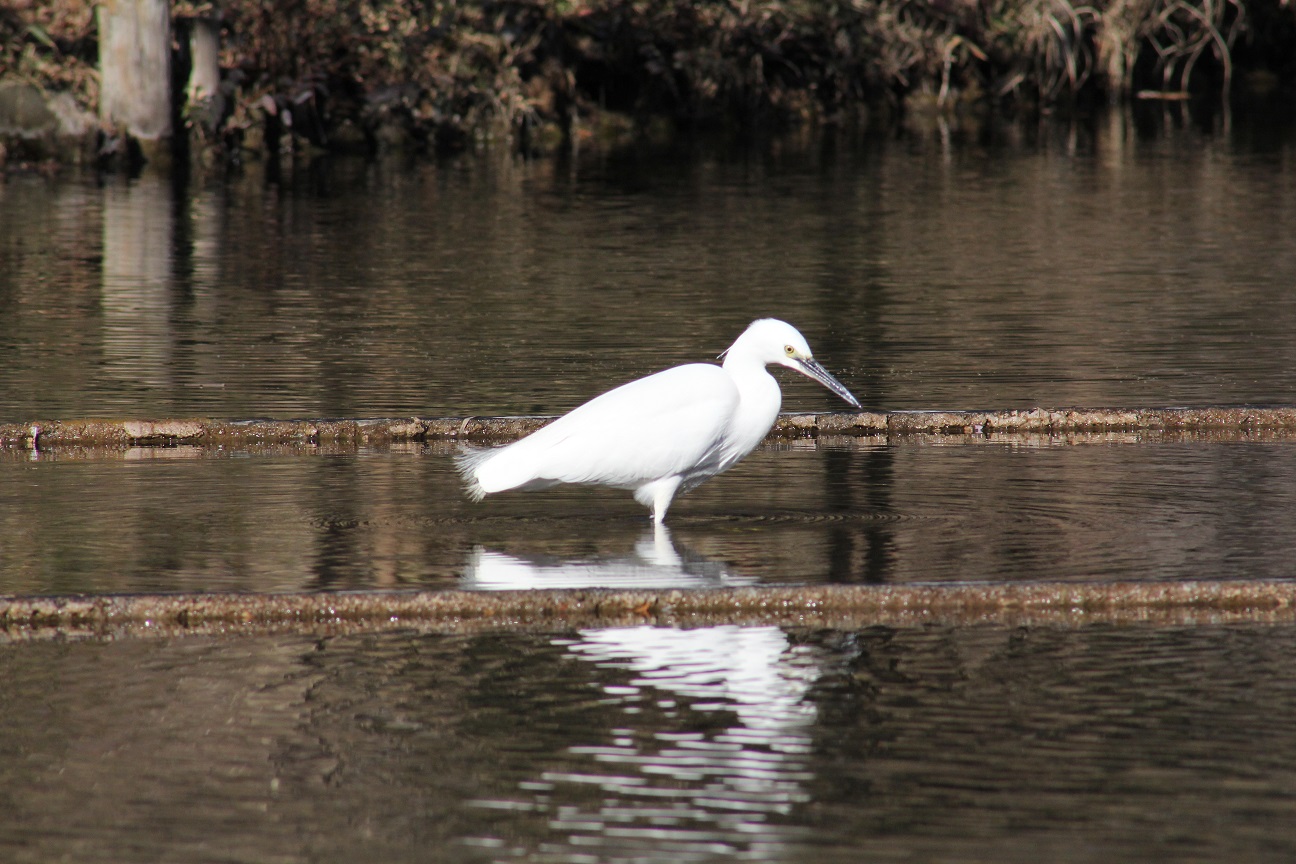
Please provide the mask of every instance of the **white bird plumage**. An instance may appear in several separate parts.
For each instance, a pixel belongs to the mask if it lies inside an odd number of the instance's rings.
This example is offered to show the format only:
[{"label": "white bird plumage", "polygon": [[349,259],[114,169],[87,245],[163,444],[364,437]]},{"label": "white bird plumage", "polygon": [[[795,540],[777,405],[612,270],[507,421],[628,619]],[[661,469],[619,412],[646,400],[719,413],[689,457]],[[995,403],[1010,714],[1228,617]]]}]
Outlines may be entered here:
[{"label": "white bird plumage", "polygon": [[773,426],[781,406],[781,392],[767,365],[784,365],[818,381],[858,409],[861,403],[814,359],[804,337],[792,326],[775,318],[753,321],[724,354],[723,366],[704,363],[681,365],[628,383],[600,395],[521,440],[496,449],[469,449],[455,459],[473,500],[501,491],[538,489],[560,484],[594,484],[634,490],[635,499],[652,510],[654,520],[660,525],[674,496],[733,466],[757,446]]}]

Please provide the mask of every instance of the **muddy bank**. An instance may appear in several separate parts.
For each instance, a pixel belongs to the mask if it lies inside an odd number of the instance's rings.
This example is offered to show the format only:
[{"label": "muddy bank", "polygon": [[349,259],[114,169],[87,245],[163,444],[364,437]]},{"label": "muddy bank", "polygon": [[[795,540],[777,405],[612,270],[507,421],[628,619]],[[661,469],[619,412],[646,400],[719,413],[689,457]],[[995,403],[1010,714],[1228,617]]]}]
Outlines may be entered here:
[{"label": "muddy bank", "polygon": [[879,625],[972,624],[1073,626],[1097,623],[1144,624],[1217,624],[1237,621],[1296,623],[1296,583],[1257,581],[1160,583],[990,584],[926,586],[819,586],[652,591],[572,590],[262,595],[175,595],[30,598],[0,597],[0,642],[61,637],[131,637],[200,634],[246,635],[278,632],[343,633],[406,629],[443,632],[553,630],[646,624],[671,626],[758,625],[847,629]]},{"label": "muddy bank", "polygon": [[[168,419],[152,420],[50,420],[0,424],[0,448],[11,450],[99,447],[137,447],[189,445],[203,447],[242,447],[285,444],[350,446],[439,440],[500,443],[516,439],[552,421],[552,416],[359,419],[257,420]],[[979,412],[841,412],[781,415],[769,437],[776,440],[836,436],[902,438],[908,436],[1045,436],[1123,432],[1189,433],[1200,432],[1227,433],[1237,437],[1282,437],[1296,430],[1296,407],[1208,407],[1147,409],[1044,409]]]}]

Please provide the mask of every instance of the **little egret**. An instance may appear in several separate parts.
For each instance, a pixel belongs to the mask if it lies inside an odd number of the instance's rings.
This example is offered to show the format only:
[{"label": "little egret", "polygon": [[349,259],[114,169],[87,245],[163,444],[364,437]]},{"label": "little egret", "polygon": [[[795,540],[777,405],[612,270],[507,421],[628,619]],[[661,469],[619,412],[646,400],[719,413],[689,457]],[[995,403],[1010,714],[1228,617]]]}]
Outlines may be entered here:
[{"label": "little egret", "polygon": [[858,409],[860,402],[814,359],[805,338],[792,326],[775,318],[754,321],[723,355],[723,366],[701,363],[678,366],[631,382],[604,393],[523,439],[496,449],[471,449],[457,456],[456,463],[474,501],[499,491],[540,489],[560,484],[594,484],[634,490],[635,500],[651,509],[654,521],[661,525],[673,497],[732,467],[760,443],[775,423],[781,404],[781,390],[766,366],[781,365],[813,378]]}]

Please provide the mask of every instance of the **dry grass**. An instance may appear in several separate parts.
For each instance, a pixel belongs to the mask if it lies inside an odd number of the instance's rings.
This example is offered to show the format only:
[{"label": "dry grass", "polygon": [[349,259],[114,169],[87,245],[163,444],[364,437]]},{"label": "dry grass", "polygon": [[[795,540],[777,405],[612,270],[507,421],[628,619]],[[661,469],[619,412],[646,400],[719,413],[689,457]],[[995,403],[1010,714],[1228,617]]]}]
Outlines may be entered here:
[{"label": "dry grass", "polygon": [[98,100],[97,39],[93,4],[80,0],[7,0],[0,7],[0,78],[14,78],[54,89],[70,92],[83,105],[96,105]]},{"label": "dry grass", "polygon": [[[288,142],[375,147],[386,141],[458,149],[493,136],[534,143],[540,133],[593,127],[608,110],[645,122],[662,116],[682,126],[778,127],[839,119],[866,103],[900,107],[920,93],[947,109],[971,99],[1043,108],[1090,96],[1151,90],[1227,90],[1234,76],[1234,52],[1250,18],[1244,0],[950,0],[938,3],[882,0],[511,0],[503,2],[453,2],[449,0],[228,0],[222,3],[223,65],[231,110],[222,127],[228,144],[255,134],[267,115],[294,120]],[[12,0],[0,10],[0,76],[15,76],[69,92],[90,107],[97,101],[94,16],[88,0]],[[1269,15],[1296,19],[1296,3],[1269,10],[1275,0],[1251,0]],[[201,2],[176,6],[177,14],[208,14]]]}]

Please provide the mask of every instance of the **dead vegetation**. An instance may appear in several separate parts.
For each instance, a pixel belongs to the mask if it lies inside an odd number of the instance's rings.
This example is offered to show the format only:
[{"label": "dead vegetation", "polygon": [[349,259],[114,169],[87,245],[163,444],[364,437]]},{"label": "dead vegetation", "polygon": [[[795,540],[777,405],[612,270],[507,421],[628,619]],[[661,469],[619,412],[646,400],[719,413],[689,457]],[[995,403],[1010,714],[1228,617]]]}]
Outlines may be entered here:
[{"label": "dead vegetation", "polygon": [[[613,128],[631,134],[663,119],[677,126],[775,129],[850,119],[864,106],[900,111],[921,100],[946,112],[973,103],[1015,110],[1048,110],[1113,95],[1227,94],[1241,53],[1260,66],[1283,66],[1289,47],[1269,50],[1266,40],[1290,38],[1296,6],[1283,0],[228,0],[219,4],[179,3],[176,17],[218,16],[227,109],[219,127],[221,142],[232,150],[277,147],[371,150],[397,148],[460,149],[494,138],[529,148],[554,147]],[[0,73],[70,92],[93,108],[97,97],[96,29],[90,0],[13,0],[0,10]],[[1287,67],[1266,70],[1280,80],[1294,73]]]}]

